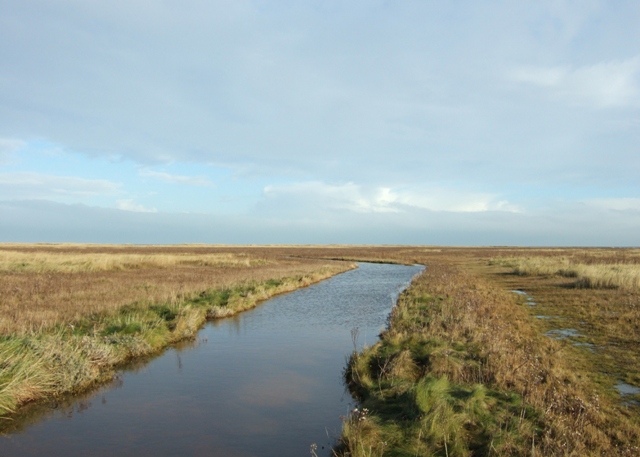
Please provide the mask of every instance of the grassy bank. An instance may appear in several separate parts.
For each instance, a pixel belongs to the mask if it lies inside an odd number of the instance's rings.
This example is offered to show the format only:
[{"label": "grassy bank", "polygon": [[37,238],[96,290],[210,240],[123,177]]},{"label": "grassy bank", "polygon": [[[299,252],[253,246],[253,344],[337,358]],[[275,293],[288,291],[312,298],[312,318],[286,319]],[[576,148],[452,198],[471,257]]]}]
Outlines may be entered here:
[{"label": "grassy bank", "polygon": [[279,259],[277,255],[259,256],[242,253],[214,253],[154,252],[152,248],[143,253],[117,252],[102,247],[103,252],[53,251],[49,247],[46,252],[23,252],[7,249],[0,253],[2,332],[0,339],[0,415],[6,416],[25,403],[83,389],[111,378],[118,365],[135,358],[154,353],[177,341],[192,337],[206,320],[229,316],[253,307],[272,296],[306,286],[353,267],[344,263]]},{"label": "grassy bank", "polygon": [[351,390],[360,401],[360,406],[345,419],[344,432],[337,453],[342,456],[487,455],[639,455],[640,427],[634,414],[617,403],[613,397],[601,394],[603,387],[595,383],[587,370],[576,370],[577,349],[542,334],[526,306],[516,304],[514,296],[477,274],[470,274],[471,268],[453,267],[453,263],[470,266],[479,259],[472,257],[450,257],[446,263],[432,258],[426,271],[402,296],[390,319],[389,327],[377,344],[351,356],[346,373]]}]

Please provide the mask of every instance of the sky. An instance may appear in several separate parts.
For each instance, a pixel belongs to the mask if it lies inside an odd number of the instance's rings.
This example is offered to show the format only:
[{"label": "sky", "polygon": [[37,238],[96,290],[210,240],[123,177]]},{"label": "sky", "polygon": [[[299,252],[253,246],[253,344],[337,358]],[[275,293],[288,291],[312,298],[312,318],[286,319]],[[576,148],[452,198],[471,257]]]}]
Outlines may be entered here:
[{"label": "sky", "polygon": [[0,242],[311,244],[342,243],[375,244],[581,246],[640,246],[640,3],[635,0],[384,1],[380,0],[111,0],[0,0]]}]

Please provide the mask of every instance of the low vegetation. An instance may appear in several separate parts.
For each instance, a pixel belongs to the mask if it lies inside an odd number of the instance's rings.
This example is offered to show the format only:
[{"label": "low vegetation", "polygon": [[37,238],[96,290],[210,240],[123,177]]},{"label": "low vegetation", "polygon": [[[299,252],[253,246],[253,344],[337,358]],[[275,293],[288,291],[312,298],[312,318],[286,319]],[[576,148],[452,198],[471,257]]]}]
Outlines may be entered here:
[{"label": "low vegetation", "polygon": [[154,247],[47,245],[18,247],[11,245],[0,247],[0,279],[0,335],[27,335],[65,324],[72,324],[89,316],[113,313],[124,306],[136,303],[165,303],[174,304],[188,301],[208,289],[220,289],[294,277],[314,275],[320,270],[330,268],[338,271],[344,268],[336,263],[289,258],[286,252],[275,249],[229,249],[205,247]]},{"label": "low vegetation", "polygon": [[575,278],[575,286],[587,288],[619,288],[627,290],[640,290],[640,263],[584,263],[580,260],[564,257],[532,257],[499,259],[502,264],[513,268],[514,273],[521,275],[555,275],[570,278]]},{"label": "low vegetation", "polygon": [[179,252],[156,254],[152,252],[135,254],[116,252],[85,253],[79,252],[26,252],[18,250],[0,250],[0,272],[66,273],[94,272],[128,270],[151,268],[167,268],[179,266],[208,266],[229,268],[246,267],[271,263],[263,258],[253,258],[245,254],[219,253],[196,254]]}]

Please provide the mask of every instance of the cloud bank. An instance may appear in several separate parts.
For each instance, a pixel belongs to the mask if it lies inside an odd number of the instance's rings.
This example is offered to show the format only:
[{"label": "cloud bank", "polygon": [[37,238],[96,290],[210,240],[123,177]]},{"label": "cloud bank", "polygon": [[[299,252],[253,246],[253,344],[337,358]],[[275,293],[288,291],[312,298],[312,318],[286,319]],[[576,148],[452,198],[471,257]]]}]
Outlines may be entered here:
[{"label": "cloud bank", "polygon": [[[557,0],[429,2],[411,0],[400,2],[285,1],[280,2],[191,0],[186,2],[35,0],[27,2],[0,2],[0,199],[3,241],[53,239],[128,240],[156,239],[171,243],[197,239],[277,242],[444,242],[456,244],[637,244],[640,161],[640,3],[628,0],[618,2]],[[60,224],[44,224],[35,207]],[[68,214],[66,232],[57,213]]]}]

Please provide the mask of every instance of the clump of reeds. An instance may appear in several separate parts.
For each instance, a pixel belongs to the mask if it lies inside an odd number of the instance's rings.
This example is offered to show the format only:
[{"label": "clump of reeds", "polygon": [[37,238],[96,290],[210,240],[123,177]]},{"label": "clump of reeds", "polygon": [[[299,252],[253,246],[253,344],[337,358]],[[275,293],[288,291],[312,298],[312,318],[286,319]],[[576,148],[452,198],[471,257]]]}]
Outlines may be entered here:
[{"label": "clump of reeds", "polygon": [[168,268],[182,265],[201,266],[212,266],[230,268],[267,264],[271,262],[263,258],[253,258],[245,254],[221,253],[209,254],[171,253],[145,253],[101,252],[94,253],[74,252],[53,252],[49,251],[29,252],[5,249],[0,251],[0,272],[13,272],[54,273],[58,272],[69,273],[140,269],[145,268]]},{"label": "clump of reeds", "polygon": [[619,288],[629,290],[640,290],[640,264],[630,263],[582,263],[578,260],[566,257],[518,257],[499,260],[504,265],[513,268],[514,273],[521,275],[554,275],[571,278],[576,278],[576,286],[588,288]]}]

